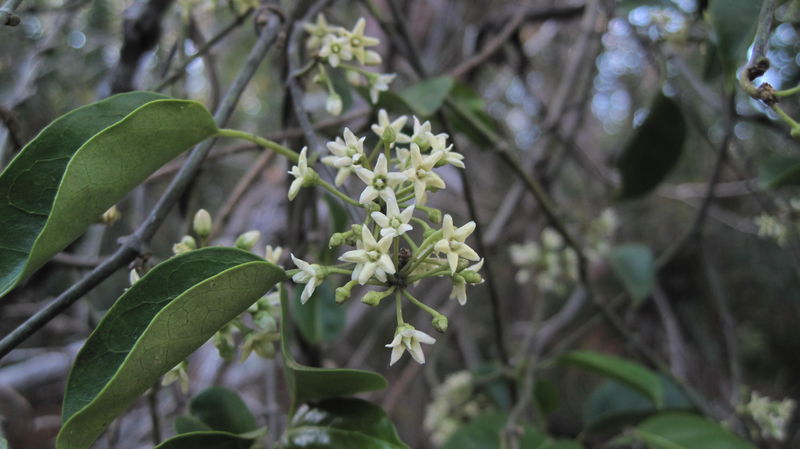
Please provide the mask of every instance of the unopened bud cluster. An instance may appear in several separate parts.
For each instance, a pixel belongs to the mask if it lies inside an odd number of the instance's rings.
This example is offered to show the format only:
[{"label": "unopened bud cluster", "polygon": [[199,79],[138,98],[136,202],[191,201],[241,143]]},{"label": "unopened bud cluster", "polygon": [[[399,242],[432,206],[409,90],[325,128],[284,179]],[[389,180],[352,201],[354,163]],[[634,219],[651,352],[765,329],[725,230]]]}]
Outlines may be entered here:
[{"label": "unopened bud cluster", "polygon": [[[289,198],[293,200],[300,188],[313,184],[322,185],[350,204],[364,209],[364,222],[354,225],[347,231],[334,234],[329,240],[331,247],[352,246],[338,257],[343,264],[327,266],[304,261],[292,255],[297,270],[290,270],[294,282],[305,285],[299,299],[304,303],[309,300],[317,287],[333,273],[350,276],[350,281],[336,289],[335,297],[338,304],[348,300],[359,286],[375,286],[360,297],[363,303],[375,306],[394,295],[397,313],[397,326],[392,341],[386,346],[392,349],[390,364],[395,363],[407,350],[418,363],[425,363],[420,343],[431,344],[436,340],[403,321],[402,306],[407,301],[431,314],[433,328],[443,333],[448,327],[447,318],[412,295],[408,289],[426,278],[449,277],[452,282],[451,296],[464,305],[467,300],[466,286],[484,282],[479,273],[483,259],[465,242],[476,227],[473,221],[457,227],[451,216],[427,205],[430,193],[446,188],[445,182],[437,172],[437,168],[447,165],[464,168],[463,156],[453,151],[447,134],[433,134],[429,121],[422,123],[413,116],[413,130],[406,134],[407,117],[403,116],[391,120],[382,109],[371,129],[378,138],[376,146],[370,151],[364,148],[366,137],[359,137],[346,128],[342,136],[327,144],[330,153],[322,158],[322,163],[337,170],[334,186],[322,182],[308,162],[305,149],[301,152],[298,162],[289,173],[295,177],[289,190]],[[352,199],[337,188],[348,182],[360,185],[360,195]]]},{"label": "unopened bud cluster", "polygon": [[381,56],[375,51],[368,48],[379,45],[380,41],[376,38],[365,35],[366,22],[364,18],[359,19],[352,30],[337,26],[329,25],[321,13],[317,18],[315,23],[309,23],[304,26],[309,36],[306,42],[307,49],[315,53],[319,61],[326,64],[316,64],[317,72],[314,77],[315,82],[326,86],[329,94],[326,103],[326,109],[333,115],[338,115],[342,112],[343,104],[342,98],[335,90],[330,71],[345,70],[344,80],[355,86],[367,86],[372,103],[377,103],[379,92],[388,90],[388,86],[395,78],[396,74],[384,74],[368,71],[364,67],[380,65],[382,61]]}]

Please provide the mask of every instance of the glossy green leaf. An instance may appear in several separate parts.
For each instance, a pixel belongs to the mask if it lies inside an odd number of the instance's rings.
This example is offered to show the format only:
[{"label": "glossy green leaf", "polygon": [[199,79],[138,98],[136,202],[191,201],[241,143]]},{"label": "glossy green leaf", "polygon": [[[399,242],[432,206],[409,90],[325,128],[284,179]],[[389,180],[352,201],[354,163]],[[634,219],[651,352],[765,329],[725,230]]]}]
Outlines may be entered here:
[{"label": "glossy green leaf", "polygon": [[638,244],[628,244],[615,247],[609,252],[608,259],[610,264],[614,272],[625,288],[632,299],[636,302],[641,302],[649,296],[653,287],[655,278],[655,265],[652,253],[648,247]]},{"label": "glossy green leaf", "polygon": [[334,91],[339,95],[342,100],[342,113],[352,108],[353,100],[352,90],[350,85],[345,78],[344,74],[339,70],[328,70],[328,71]]},{"label": "glossy green leaf", "polygon": [[669,173],[677,163],[681,155],[686,135],[686,124],[682,113],[678,105],[671,99],[659,93],[651,105],[649,114],[642,124],[635,130],[632,138],[626,146],[618,162],[618,168],[621,172],[622,186],[617,198],[624,200],[641,197],[654,189]]},{"label": "glossy green leaf", "polygon": [[327,280],[317,287],[313,294],[305,304],[301,304],[300,299],[301,289],[296,289],[295,299],[292,303],[292,313],[296,324],[303,338],[310,343],[315,344],[334,341],[344,329],[346,322],[346,309],[335,302],[335,291]]},{"label": "glossy green leaf", "polygon": [[385,378],[377,373],[369,371],[349,369],[337,369],[315,368],[302,365],[295,361],[290,352],[291,332],[289,316],[289,307],[286,289],[281,287],[281,308],[282,312],[281,327],[281,349],[284,369],[284,373],[291,397],[291,411],[296,410],[299,405],[310,401],[343,396],[347,396],[363,392],[376,391],[385,388],[388,384]]},{"label": "glossy green leaf", "polygon": [[453,78],[449,77],[437,77],[421,81],[402,90],[398,94],[401,99],[407,104],[414,114],[421,118],[431,116],[437,112],[450,92],[454,84]]},{"label": "glossy green leaf", "polygon": [[109,424],[165,373],[183,360],[229,321],[238,316],[286,276],[282,269],[250,253],[233,248],[209,247],[176,256],[156,266],[124,293],[109,311],[88,339],[76,358],[68,379],[62,413],[63,425],[57,439],[57,449],[87,449]]},{"label": "glossy green leaf", "polygon": [[256,430],[257,426],[255,418],[238,394],[230,390],[220,387],[211,387],[206,389],[193,398],[190,404],[190,414],[211,429],[236,434],[243,434]]},{"label": "glossy green leaf", "polygon": [[25,146],[0,175],[0,267],[0,297],[47,262],[51,257],[75,240],[111,206],[158,168],[195,144],[215,134],[217,129],[212,117],[201,104],[193,101],[175,100],[151,92],[134,92],[115,96],[75,110],[54,121]]},{"label": "glossy green leaf", "polygon": [[295,414],[284,438],[284,449],[314,448],[319,449],[405,449],[409,448],[400,440],[392,423],[381,408],[367,401],[355,398],[336,398],[313,403],[303,407]]},{"label": "glossy green leaf", "polygon": [[760,160],[758,166],[758,175],[760,187],[771,189],[786,186],[795,186],[800,185],[800,158],[773,154],[765,157]]},{"label": "glossy green leaf", "polygon": [[490,147],[493,143],[484,133],[477,129],[474,123],[480,123],[483,127],[492,132],[497,133],[498,129],[497,123],[492,118],[486,111],[486,106],[483,100],[480,96],[477,91],[467,84],[459,81],[455,83],[450,92],[450,99],[459,106],[460,109],[464,114],[468,114],[469,119],[463,116],[450,108],[445,109],[445,114],[455,130],[463,134],[467,137],[480,148]]},{"label": "glossy green leaf", "polygon": [[738,437],[714,422],[693,414],[676,412],[660,414],[647,420],[638,426],[636,434],[653,449],[755,449],[754,445]]},{"label": "glossy green leaf", "polygon": [[637,363],[621,358],[606,355],[591,351],[573,351],[563,355],[559,358],[559,362],[575,365],[593,371],[622,383],[640,392],[652,400],[657,407],[661,407],[663,400],[663,389],[659,375]]},{"label": "glossy green leaf", "polygon": [[[508,417],[507,413],[490,412],[479,416],[457,430],[447,439],[440,449],[500,449],[500,433],[506,424]],[[526,424],[520,442],[520,448],[542,449],[551,447],[556,442]]]},{"label": "glossy green leaf", "polygon": [[660,376],[664,393],[664,404],[662,410],[657,408],[651,399],[637,391],[623,384],[613,381],[606,381],[593,391],[584,403],[582,409],[583,425],[586,430],[609,429],[617,430],[626,425],[635,423],[660,411],[667,410],[677,410],[692,411],[693,407],[690,402],[677,386],[670,380],[664,376]]},{"label": "glossy green leaf", "polygon": [[199,432],[184,433],[171,438],[158,445],[153,449],[250,449],[253,443],[252,439],[225,432],[213,431],[197,431]]},{"label": "glossy green leaf", "polygon": [[174,426],[177,434],[182,434],[194,432],[207,431],[213,431],[213,429],[209,426],[197,418],[190,416],[178,416],[175,420]]},{"label": "glossy green leaf", "polygon": [[731,90],[736,83],[736,73],[739,66],[745,63],[748,48],[752,43],[762,2],[761,0],[711,0],[708,9],[708,17],[716,39],[716,43],[725,79],[726,86]]}]

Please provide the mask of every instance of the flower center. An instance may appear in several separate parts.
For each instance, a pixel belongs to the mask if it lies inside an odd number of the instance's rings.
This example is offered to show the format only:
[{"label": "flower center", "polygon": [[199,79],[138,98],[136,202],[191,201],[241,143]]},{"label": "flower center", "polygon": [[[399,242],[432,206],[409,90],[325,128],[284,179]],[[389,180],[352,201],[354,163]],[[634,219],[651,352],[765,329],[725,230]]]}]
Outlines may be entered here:
[{"label": "flower center", "polygon": [[339,44],[331,44],[331,49],[332,53],[339,53],[341,50],[341,45]]},{"label": "flower center", "polygon": [[392,217],[389,223],[391,228],[397,228],[402,224],[401,220],[397,217]]},{"label": "flower center", "polygon": [[351,45],[355,47],[356,47],[360,46],[362,42],[360,38],[356,37],[352,37],[351,40]]},{"label": "flower center", "polygon": [[373,185],[376,189],[381,190],[386,186],[386,179],[382,176],[376,176],[373,182]]}]

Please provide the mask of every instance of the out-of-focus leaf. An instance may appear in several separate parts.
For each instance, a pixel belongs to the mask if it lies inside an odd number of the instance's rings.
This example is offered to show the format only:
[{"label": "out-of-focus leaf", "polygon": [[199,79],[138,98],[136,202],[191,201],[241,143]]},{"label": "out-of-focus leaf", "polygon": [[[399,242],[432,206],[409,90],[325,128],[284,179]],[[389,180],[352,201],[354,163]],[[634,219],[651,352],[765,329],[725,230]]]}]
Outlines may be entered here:
[{"label": "out-of-focus leaf", "polygon": [[640,392],[650,398],[657,407],[661,407],[663,400],[663,390],[659,375],[637,363],[624,359],[610,356],[591,351],[572,351],[559,357],[559,362],[575,365],[593,371],[622,383]]},{"label": "out-of-focus leaf", "polygon": [[329,70],[328,72],[335,92],[342,98],[342,113],[352,108],[353,100],[352,90],[350,85],[345,78],[342,72],[338,70]]},{"label": "out-of-focus leaf", "polygon": [[615,6],[617,14],[626,14],[635,9],[643,6],[652,7],[675,8],[674,4],[668,0],[618,0]]},{"label": "out-of-focus leaf", "polygon": [[384,377],[375,372],[350,369],[333,369],[315,368],[302,365],[295,361],[290,352],[291,335],[289,307],[286,290],[281,287],[281,350],[285,376],[292,402],[291,411],[296,410],[299,405],[311,401],[336,397],[347,396],[363,392],[374,391],[385,388],[388,384]]},{"label": "out-of-focus leaf", "polygon": [[429,117],[436,113],[442,105],[453,87],[454,83],[453,78],[444,76],[424,80],[410,86],[400,91],[398,95],[411,109],[418,117]]},{"label": "out-of-focus leaf", "polygon": [[497,134],[498,128],[496,123],[486,111],[486,105],[480,96],[472,87],[465,83],[457,81],[451,90],[450,97],[452,100],[464,113],[469,115],[469,118],[463,116],[450,108],[445,109],[445,113],[448,119],[454,128],[466,136],[480,148],[486,148],[494,144],[484,133],[479,131],[474,124],[479,122],[483,127]]},{"label": "out-of-focus leaf", "polygon": [[321,449],[409,449],[398,436],[394,426],[381,408],[367,401],[354,398],[337,398],[309,404],[299,409],[293,418],[285,437],[283,448],[288,449],[312,448]]},{"label": "out-of-focus leaf", "polygon": [[213,431],[213,429],[209,426],[197,418],[192,416],[176,416],[174,427],[177,434],[183,434],[193,432],[198,432]]},{"label": "out-of-focus leaf", "polygon": [[327,280],[317,287],[313,294],[305,304],[301,304],[300,299],[301,290],[297,289],[295,299],[292,304],[292,311],[295,322],[303,338],[310,343],[317,344],[324,342],[330,342],[336,339],[343,330],[346,323],[346,309],[335,303],[335,291]]},{"label": "out-of-focus leaf", "polygon": [[[508,417],[507,413],[491,412],[477,417],[454,432],[439,449],[500,449],[500,433],[506,424]],[[552,439],[528,425],[523,425],[523,433],[519,442],[521,448],[542,449],[582,449],[581,445],[575,441]]]},{"label": "out-of-focus leaf", "polygon": [[641,197],[654,189],[668,174],[679,160],[686,135],[686,124],[682,113],[678,105],[671,99],[659,93],[651,105],[649,114],[642,125],[635,130],[633,138],[629,141],[619,159],[618,165],[622,179],[622,187],[618,195],[618,199],[625,200]]},{"label": "out-of-focus leaf", "polygon": [[540,412],[545,415],[548,415],[554,412],[559,407],[559,391],[556,385],[552,382],[546,379],[542,379],[535,382],[534,393],[535,402]]},{"label": "out-of-focus leaf", "polygon": [[664,406],[662,410],[658,409],[651,399],[637,391],[621,383],[609,380],[597,387],[583,404],[582,415],[584,428],[590,431],[600,429],[606,430],[611,429],[617,430],[626,425],[632,424],[646,417],[664,410],[677,410],[692,411],[693,407],[687,398],[673,382],[666,377],[660,376],[664,392]]},{"label": "out-of-focus leaf", "polygon": [[755,446],[741,439],[722,427],[718,424],[696,415],[688,413],[673,412],[660,414],[645,421],[638,426],[636,434],[653,449],[755,449]]},{"label": "out-of-focus leaf", "polygon": [[[505,410],[510,408],[512,404],[511,396],[507,378],[502,375],[502,371],[499,365],[494,362],[485,362],[478,365],[472,369],[472,374],[494,403],[498,409]],[[492,379],[490,380],[482,380],[484,379]]]},{"label": "out-of-focus leaf", "polygon": [[611,266],[614,272],[630,295],[635,302],[640,302],[647,298],[650,294],[654,283],[655,275],[655,268],[653,255],[649,248],[643,245],[637,244],[627,244],[615,247],[609,253],[608,258]]},{"label": "out-of-focus leaf", "polygon": [[213,431],[199,431],[180,434],[165,441],[158,445],[153,449],[250,449],[253,443],[252,439],[225,432]]},{"label": "out-of-focus leaf", "polygon": [[731,90],[736,83],[736,72],[739,65],[744,63],[747,56],[747,51],[753,39],[761,6],[762,0],[711,0],[708,9],[708,17],[715,36],[719,55],[725,78],[725,84]]},{"label": "out-of-focus leaf", "polygon": [[230,390],[220,387],[210,387],[203,391],[193,398],[190,404],[190,415],[214,430],[227,432],[235,434],[242,434],[251,432],[257,429],[255,418],[238,394]]},{"label": "out-of-focus leaf", "polygon": [[0,297],[38,269],[54,255],[76,239],[109,208],[158,168],[195,144],[215,134],[217,130],[213,117],[201,104],[193,101],[175,100],[150,92],[134,92],[119,95],[76,109],[55,120],[26,145],[0,175],[0,250]]},{"label": "out-of-focus leaf", "polygon": [[773,154],[762,158],[759,162],[758,171],[759,183],[762,187],[771,189],[786,186],[793,186],[800,185],[800,158]]},{"label": "out-of-focus leaf", "polygon": [[117,301],[90,336],[76,358],[68,379],[62,413],[63,425],[57,439],[56,449],[87,449],[109,424],[162,376],[210,338],[220,328],[243,312],[278,282],[286,278],[282,269],[250,253],[233,248],[211,247],[192,251],[172,258],[156,266],[126,291]]}]

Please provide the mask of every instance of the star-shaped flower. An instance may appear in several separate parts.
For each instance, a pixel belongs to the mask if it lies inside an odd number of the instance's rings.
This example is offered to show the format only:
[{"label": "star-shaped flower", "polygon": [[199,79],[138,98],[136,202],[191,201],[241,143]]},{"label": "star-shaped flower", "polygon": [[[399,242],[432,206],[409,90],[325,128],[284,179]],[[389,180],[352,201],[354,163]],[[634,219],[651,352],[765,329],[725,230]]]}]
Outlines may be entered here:
[{"label": "star-shaped flower", "polygon": [[[407,116],[403,115],[390,122],[387,112],[382,108],[378,113],[378,124],[372,124],[371,129],[379,138],[384,139],[387,135],[394,138],[389,141],[391,147],[395,143],[399,143],[401,144],[410,142],[410,137],[401,132],[407,121]],[[387,134],[389,127],[392,130]]]},{"label": "star-shaped flower", "polygon": [[[468,281],[466,277],[476,277],[477,273],[483,267],[483,258],[477,263],[472,265],[462,270],[457,274],[453,275],[453,288],[451,291],[450,298],[456,298],[461,306],[465,305],[467,300],[466,287]],[[482,279],[480,279],[478,283],[482,283]]]},{"label": "star-shaped flower", "polygon": [[311,50],[319,48],[326,36],[333,31],[328,25],[324,15],[318,14],[315,23],[308,23],[304,24],[304,28],[310,35],[306,43],[307,48]]},{"label": "star-shaped flower", "polygon": [[340,186],[354,170],[354,168],[362,163],[364,158],[364,153],[363,144],[366,137],[358,138],[346,127],[343,134],[344,140],[338,136],[335,141],[327,143],[327,148],[333,155],[323,157],[322,162],[327,165],[338,169],[337,175],[335,179],[335,185]]},{"label": "star-shaped flower", "polygon": [[396,74],[371,74],[368,78],[370,89],[369,93],[371,102],[375,105],[377,103],[379,94],[382,91],[387,91],[389,88],[388,84],[392,82],[396,76]]},{"label": "star-shaped flower", "polygon": [[288,191],[288,197],[290,201],[296,197],[301,187],[307,187],[313,185],[316,180],[316,174],[313,169],[308,167],[307,158],[307,147],[304,147],[300,153],[297,165],[293,166],[289,172],[295,179],[291,184]]},{"label": "star-shaped flower", "polygon": [[443,237],[435,243],[435,250],[445,254],[452,274],[455,274],[459,257],[463,257],[469,260],[476,261],[480,260],[478,254],[464,242],[469,235],[475,230],[475,221],[471,221],[459,228],[454,228],[452,217],[447,213],[443,219],[443,223],[442,227]]},{"label": "star-shaped flower", "polygon": [[319,52],[319,57],[326,59],[329,64],[335,68],[341,63],[339,62],[352,60],[353,54],[349,41],[346,37],[339,37],[328,34],[324,38],[322,46]]},{"label": "star-shaped flower", "polygon": [[356,250],[348,251],[341,255],[339,259],[346,262],[357,263],[352,274],[352,279],[357,280],[363,286],[374,274],[381,282],[386,282],[386,274],[395,274],[395,268],[389,253],[390,246],[393,240],[393,236],[386,236],[377,241],[373,236],[367,226],[362,226],[362,236]]},{"label": "star-shaped flower", "polygon": [[383,237],[390,236],[397,237],[414,228],[409,223],[414,211],[414,205],[409,206],[401,212],[397,203],[396,199],[393,198],[386,201],[386,214],[376,211],[371,213],[371,217],[381,229],[379,234]]},{"label": "star-shaped flower", "polygon": [[292,280],[297,283],[305,283],[306,285],[301,295],[301,303],[305,304],[312,295],[315,290],[315,288],[323,282],[326,274],[322,268],[322,267],[316,264],[311,264],[298,258],[291,254],[291,257],[296,266],[301,270],[292,276]]},{"label": "star-shaped flower", "polygon": [[366,47],[378,45],[380,41],[373,37],[365,36],[364,33],[366,22],[363,17],[358,19],[352,31],[345,32],[345,35],[348,39],[354,55],[361,64],[366,64]]},{"label": "star-shaped flower", "polygon": [[396,172],[388,173],[388,163],[384,154],[379,154],[374,170],[370,170],[366,168],[359,166],[355,168],[357,176],[366,184],[366,187],[360,196],[359,202],[365,204],[370,202],[379,196],[386,201],[390,198],[395,198],[395,194],[393,188],[406,180],[406,175]]},{"label": "star-shaped flower", "polygon": [[434,338],[427,334],[417,330],[412,326],[408,324],[403,324],[397,328],[394,338],[386,347],[392,349],[390,362],[390,366],[397,362],[406,350],[410,353],[414,360],[421,364],[425,364],[425,357],[421,347],[420,343],[431,344],[437,342]]},{"label": "star-shaped flower", "polygon": [[448,133],[442,133],[435,135],[429,132],[429,142],[431,146],[431,154],[440,156],[438,163],[438,165],[450,164],[460,168],[464,168],[463,155],[457,152],[452,151],[453,145],[447,145]]},{"label": "star-shaped flower", "polygon": [[427,121],[420,123],[418,118],[414,116],[413,134],[411,136],[411,141],[419,146],[422,151],[426,150],[430,147],[431,125],[429,121]]},{"label": "star-shaped flower", "polygon": [[413,182],[416,203],[423,206],[427,200],[427,188],[442,189],[446,187],[444,182],[440,176],[432,171],[439,159],[440,155],[427,155],[423,157],[419,147],[414,143],[412,143],[409,155],[409,161],[410,167],[406,170],[402,172],[409,181]]}]

